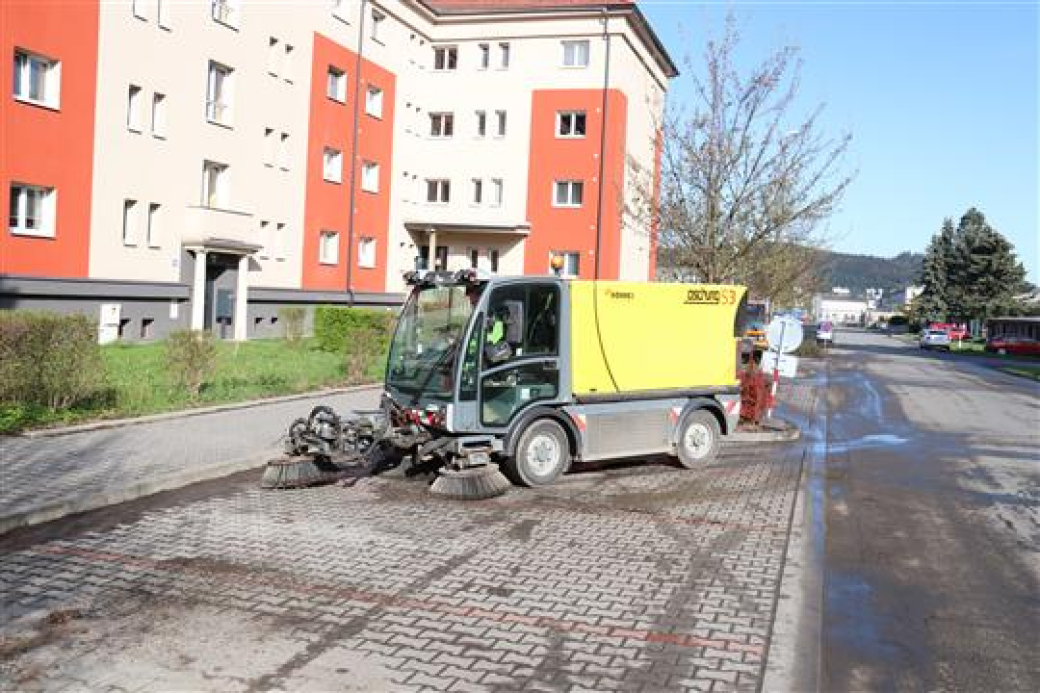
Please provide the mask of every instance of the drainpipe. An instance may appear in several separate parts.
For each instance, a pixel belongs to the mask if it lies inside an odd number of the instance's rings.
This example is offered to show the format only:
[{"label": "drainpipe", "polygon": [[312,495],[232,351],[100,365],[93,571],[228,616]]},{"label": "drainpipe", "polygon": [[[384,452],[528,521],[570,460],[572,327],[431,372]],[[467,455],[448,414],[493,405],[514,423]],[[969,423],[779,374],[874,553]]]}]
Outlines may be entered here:
[{"label": "drainpipe", "polygon": [[601,258],[602,211],[605,181],[604,182],[606,130],[608,111],[608,98],[609,76],[611,49],[611,38],[609,32],[609,13],[607,8],[602,8],[603,37],[605,41],[605,55],[601,109],[602,119],[601,124],[596,219],[596,231],[594,273],[594,280],[598,280],[600,276]]},{"label": "drainpipe", "polygon": [[350,305],[353,305],[355,296],[352,283],[352,277],[354,249],[356,194],[356,182],[358,167],[357,157],[360,125],[360,111],[362,96],[360,91],[364,49],[364,35],[367,0],[361,0],[360,13],[358,24],[357,57],[355,69],[355,82],[353,120],[352,132],[353,136],[350,159],[350,171],[348,235],[346,289],[349,296]]}]

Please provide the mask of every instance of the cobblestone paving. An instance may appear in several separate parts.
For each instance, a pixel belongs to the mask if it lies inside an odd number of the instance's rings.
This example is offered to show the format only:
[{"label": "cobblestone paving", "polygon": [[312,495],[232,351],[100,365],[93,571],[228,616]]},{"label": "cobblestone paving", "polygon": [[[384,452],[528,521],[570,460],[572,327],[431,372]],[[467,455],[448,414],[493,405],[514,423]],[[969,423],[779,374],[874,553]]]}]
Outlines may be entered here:
[{"label": "cobblestone paving", "polygon": [[[283,492],[241,491],[147,513],[132,523],[3,554],[0,573],[4,625],[0,629],[0,688],[28,689],[387,690],[757,690],[764,660],[805,445],[787,444],[765,447],[730,446],[711,469],[696,473],[657,463],[579,472],[544,490],[514,490],[494,501],[461,504],[430,497],[422,481],[382,476],[349,489],[335,487]],[[795,399],[810,404],[815,393],[804,386]]]},{"label": "cobblestone paving", "polygon": [[255,458],[258,462],[279,452],[281,435],[293,418],[304,415],[317,403],[328,403],[344,409],[378,406],[378,389],[303,399],[143,424],[43,438],[0,437],[0,518],[34,510],[64,500],[109,492],[178,473],[185,468],[219,467],[233,460]]}]

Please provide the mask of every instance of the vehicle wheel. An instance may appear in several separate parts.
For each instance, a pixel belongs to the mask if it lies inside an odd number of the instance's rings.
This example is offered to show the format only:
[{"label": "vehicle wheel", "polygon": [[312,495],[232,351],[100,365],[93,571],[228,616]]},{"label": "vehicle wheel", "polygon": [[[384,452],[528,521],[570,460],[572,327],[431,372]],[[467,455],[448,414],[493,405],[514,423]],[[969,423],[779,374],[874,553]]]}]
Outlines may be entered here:
[{"label": "vehicle wheel", "polygon": [[537,486],[551,483],[567,469],[571,459],[569,438],[559,423],[549,419],[539,419],[527,427],[520,436],[514,455],[503,463],[503,471],[514,483],[526,486]]},{"label": "vehicle wheel", "polygon": [[683,466],[689,469],[697,469],[707,467],[717,455],[720,442],[721,434],[719,423],[712,413],[704,409],[697,409],[687,414],[680,427],[677,439],[677,450],[679,459]]}]

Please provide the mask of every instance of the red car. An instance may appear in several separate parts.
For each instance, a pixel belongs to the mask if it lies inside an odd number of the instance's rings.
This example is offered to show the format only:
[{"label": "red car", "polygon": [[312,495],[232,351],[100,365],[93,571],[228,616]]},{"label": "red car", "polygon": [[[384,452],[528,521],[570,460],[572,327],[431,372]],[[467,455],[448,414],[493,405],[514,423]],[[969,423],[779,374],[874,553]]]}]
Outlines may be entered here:
[{"label": "red car", "polygon": [[946,332],[951,341],[962,341],[968,339],[969,335],[967,329],[964,325],[960,325],[952,323],[932,323],[928,329],[931,330],[941,330]]},{"label": "red car", "polygon": [[991,352],[1011,354],[1040,356],[1040,341],[1029,339],[1024,337],[1008,336],[996,336],[991,338],[986,342],[985,350]]}]

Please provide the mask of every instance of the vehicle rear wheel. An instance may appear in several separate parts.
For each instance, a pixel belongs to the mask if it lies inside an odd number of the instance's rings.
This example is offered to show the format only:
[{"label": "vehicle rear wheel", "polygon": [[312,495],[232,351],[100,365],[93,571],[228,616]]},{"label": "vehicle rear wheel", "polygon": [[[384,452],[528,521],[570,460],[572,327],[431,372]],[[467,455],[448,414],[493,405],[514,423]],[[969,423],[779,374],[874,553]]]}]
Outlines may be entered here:
[{"label": "vehicle rear wheel", "polygon": [[571,459],[569,438],[559,423],[549,419],[539,419],[528,426],[521,434],[513,456],[507,459],[503,465],[503,471],[514,483],[526,486],[537,486],[551,483],[567,469]]},{"label": "vehicle rear wheel", "polygon": [[721,433],[718,421],[712,413],[704,409],[696,409],[687,415],[680,426],[677,442],[677,450],[679,459],[683,466],[689,469],[698,469],[706,467],[714,460],[717,455],[720,443]]}]

